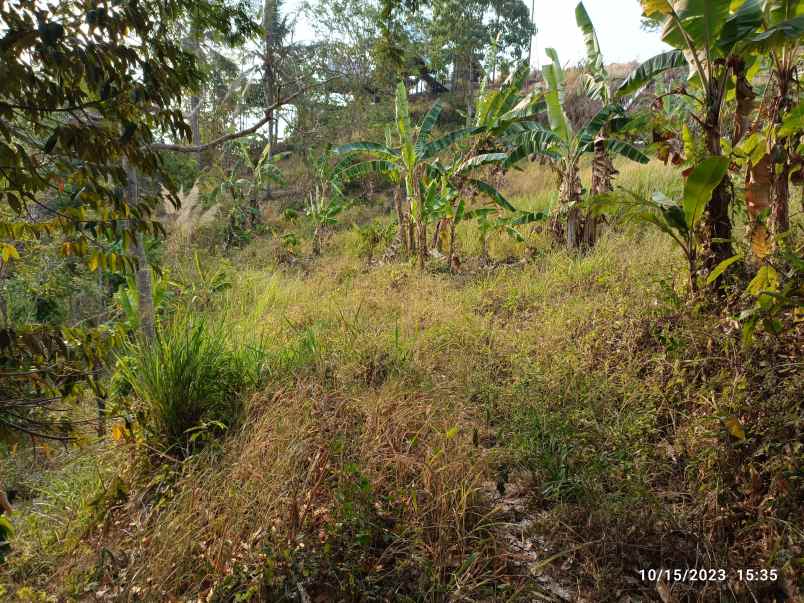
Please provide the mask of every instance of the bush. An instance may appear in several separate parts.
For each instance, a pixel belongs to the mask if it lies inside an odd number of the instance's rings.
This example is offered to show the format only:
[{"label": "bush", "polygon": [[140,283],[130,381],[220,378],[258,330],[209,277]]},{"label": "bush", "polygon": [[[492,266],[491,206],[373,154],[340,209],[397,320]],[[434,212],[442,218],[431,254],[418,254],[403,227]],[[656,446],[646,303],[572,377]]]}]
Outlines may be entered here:
[{"label": "bush", "polygon": [[203,320],[178,320],[159,330],[153,342],[138,341],[128,345],[125,356],[118,364],[118,370],[140,405],[137,414],[148,437],[153,438],[161,449],[187,457],[204,442],[204,436],[224,431],[236,423],[242,412],[244,395],[259,385],[263,372],[263,355],[260,349],[249,347],[234,348],[229,337],[220,328],[212,328]]}]

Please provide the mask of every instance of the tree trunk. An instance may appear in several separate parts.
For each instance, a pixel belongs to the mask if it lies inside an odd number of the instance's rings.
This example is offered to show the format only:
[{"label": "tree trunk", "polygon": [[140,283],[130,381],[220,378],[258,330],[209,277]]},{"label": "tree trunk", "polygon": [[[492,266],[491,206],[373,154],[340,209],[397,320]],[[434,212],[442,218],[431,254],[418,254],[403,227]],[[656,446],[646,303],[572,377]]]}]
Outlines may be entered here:
[{"label": "tree trunk", "polygon": [[[265,0],[263,6],[263,15],[262,24],[264,37],[263,42],[263,71],[262,78],[264,102],[266,108],[271,106],[276,100],[277,81],[276,83],[275,56],[276,41],[273,39],[275,34],[274,24],[277,18],[278,0]],[[267,161],[271,160],[276,142],[277,123],[278,118],[275,110],[268,122],[268,142],[270,149]],[[271,197],[271,185],[267,182],[265,195]]]},{"label": "tree trunk", "polygon": [[474,104],[473,91],[473,56],[469,58],[468,78],[466,87],[467,123],[467,127],[472,126]]},{"label": "tree trunk", "polygon": [[[592,178],[591,191],[592,195],[599,195],[613,191],[612,176],[616,173],[611,158],[606,149],[606,138],[602,136],[595,140],[594,151],[595,153],[592,166]],[[595,244],[599,235],[600,219],[590,211],[585,217],[583,227],[583,247],[590,250]]]},{"label": "tree trunk", "polygon": [[[200,120],[199,113],[200,115],[201,96],[194,93],[190,98],[190,124],[192,139],[193,146],[201,145]],[[192,50],[197,62],[200,62],[201,56],[198,26],[193,22],[191,29],[191,40]],[[197,163],[200,169],[206,168],[206,155],[202,150],[196,154]]]},{"label": "tree trunk", "polygon": [[455,250],[456,228],[457,224],[455,219],[450,220],[450,230],[449,243],[448,256],[447,261],[450,272],[456,272],[455,261]]},{"label": "tree trunk", "polygon": [[488,248],[488,233],[484,231],[481,231],[481,265],[488,265],[490,262],[490,258]]},{"label": "tree trunk", "polygon": [[581,245],[582,235],[581,212],[576,206],[569,209],[567,216],[566,237],[566,244],[569,249],[578,249]]},{"label": "tree trunk", "polygon": [[446,219],[439,219],[436,223],[434,231],[433,236],[431,247],[435,249],[440,252],[443,252],[443,247],[441,238],[442,234],[443,227],[445,223]]},{"label": "tree trunk", "polygon": [[402,194],[401,190],[398,186],[394,191],[394,204],[397,216],[398,224],[398,236],[405,253],[409,253],[409,245],[408,243],[405,225],[405,218],[402,203]]},{"label": "tree trunk", "polygon": [[[192,136],[192,145],[201,145],[200,123],[199,119],[200,105],[200,96],[194,95],[190,97],[190,124]],[[199,152],[197,155],[197,160],[200,167],[203,160],[203,152]]]},{"label": "tree trunk", "polygon": [[2,482],[0,482],[0,515],[6,514],[10,515],[13,513],[13,509],[7,497],[6,492],[4,486]]},{"label": "tree trunk", "polygon": [[98,419],[97,429],[97,433],[98,437],[104,437],[106,430],[106,400],[105,396],[97,396],[96,399]]},{"label": "tree trunk", "polygon": [[789,173],[790,169],[789,162],[786,157],[780,173],[774,175],[774,181],[772,191],[771,220],[771,230],[774,241],[778,242],[779,235],[789,230],[790,226],[789,219]]},{"label": "tree trunk", "polygon": [[[582,226],[581,213],[578,207],[582,190],[577,165],[571,164],[565,168],[561,177],[558,212],[553,219],[553,234],[560,240],[562,234],[565,245],[570,249],[576,249],[580,247],[582,236]],[[562,230],[561,215],[566,211],[566,226]]]},{"label": "tree trunk", "polygon": [[[770,229],[775,241],[778,241],[778,236],[790,229],[789,218],[789,180],[791,168],[789,146],[791,141],[787,138],[782,138],[777,140],[773,155],[778,158],[771,171],[772,176]],[[793,80],[793,72],[785,70],[776,74],[777,82],[779,89],[774,105],[774,114],[773,119],[776,124],[781,124],[786,114],[792,107],[793,101],[790,97],[789,91],[790,85]]]},{"label": "tree trunk", "polygon": [[417,223],[418,231],[418,265],[420,270],[424,270],[425,268],[428,252],[427,231],[426,224],[423,218],[420,218],[418,225]]},{"label": "tree trunk", "polygon": [[[731,200],[730,180],[727,174],[713,192],[704,219],[704,237],[706,253],[703,261],[703,265],[707,272],[713,271],[720,263],[733,255],[733,249],[731,244],[732,226],[729,211]],[[723,90],[713,89],[709,94],[706,124],[706,144],[708,153],[713,156],[722,156],[720,115],[723,96]],[[713,81],[711,86],[718,86],[717,82]]]},{"label": "tree trunk", "polygon": [[315,229],[313,237],[312,245],[313,245],[312,251],[314,256],[318,257],[321,253],[321,228],[322,228],[319,224]]},{"label": "tree trunk", "polygon": [[760,222],[759,217],[770,209],[771,205],[773,178],[771,173],[772,163],[770,155],[766,154],[755,164],[748,167],[745,180],[745,194],[746,206],[749,219],[750,237],[752,251],[757,260],[762,260],[770,252],[770,243],[768,230],[765,223]]},{"label": "tree trunk", "polygon": [[146,340],[150,341],[154,339],[155,335],[155,311],[153,299],[152,282],[151,270],[145,253],[142,234],[138,233],[136,237],[135,254],[138,264],[138,268],[136,274],[136,281],[138,293],[138,304],[140,325],[142,333]]},{"label": "tree trunk", "polygon": [[694,296],[698,291],[698,281],[696,273],[697,267],[697,263],[696,250],[691,248],[688,258],[689,272],[689,280],[690,290]]},{"label": "tree trunk", "polygon": [[[155,337],[155,312],[153,300],[151,273],[144,247],[143,234],[138,232],[135,237],[134,254],[138,264],[135,279],[137,285],[139,318],[142,335],[149,341]],[[139,184],[136,169],[125,161],[125,168],[127,176],[127,195],[129,204],[134,208],[139,202]]]},{"label": "tree trunk", "polygon": [[416,252],[415,227],[412,220],[407,220],[407,237],[409,252],[413,256]]},{"label": "tree trunk", "polygon": [[[275,19],[277,7],[277,0],[265,0],[263,6],[263,14],[262,25],[264,38],[263,39],[263,72],[262,77],[263,91],[265,106],[268,107],[274,102],[275,86],[274,57],[274,43],[273,36],[275,32],[273,26]],[[273,131],[274,119],[272,118],[268,124],[271,141]]]},{"label": "tree trunk", "polygon": [[262,223],[262,219],[260,207],[258,198],[255,196],[249,200],[249,208],[248,223],[250,230],[254,230],[259,225]]}]

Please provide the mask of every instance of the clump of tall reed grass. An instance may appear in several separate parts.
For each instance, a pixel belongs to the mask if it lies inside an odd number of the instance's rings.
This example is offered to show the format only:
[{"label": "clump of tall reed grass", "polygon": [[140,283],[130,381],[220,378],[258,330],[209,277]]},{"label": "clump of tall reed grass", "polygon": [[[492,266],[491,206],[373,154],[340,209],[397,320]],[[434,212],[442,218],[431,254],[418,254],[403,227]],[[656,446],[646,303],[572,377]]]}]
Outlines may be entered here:
[{"label": "clump of tall reed grass", "polygon": [[129,344],[118,367],[121,378],[130,386],[136,406],[136,413],[147,439],[156,444],[160,450],[179,456],[187,456],[200,446],[208,435],[224,432],[238,421],[242,414],[245,396],[259,385],[264,373],[264,356],[259,348],[236,344],[222,328],[212,326],[204,318],[179,318],[159,329],[153,341],[138,340]]}]

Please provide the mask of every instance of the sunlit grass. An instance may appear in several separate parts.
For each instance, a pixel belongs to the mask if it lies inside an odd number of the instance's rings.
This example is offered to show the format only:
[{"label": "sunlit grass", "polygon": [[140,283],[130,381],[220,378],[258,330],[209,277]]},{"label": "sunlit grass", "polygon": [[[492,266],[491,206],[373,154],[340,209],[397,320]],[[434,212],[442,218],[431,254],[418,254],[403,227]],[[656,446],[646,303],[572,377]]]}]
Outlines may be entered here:
[{"label": "sunlit grass", "polygon": [[[477,225],[464,223],[458,231],[463,270],[449,275],[436,258],[424,273],[405,260],[369,266],[357,251],[358,235],[349,222],[328,238],[320,258],[277,259],[277,236],[261,238],[224,260],[209,255],[207,265],[224,269],[231,284],[196,310],[197,318],[225,329],[227,340],[241,346],[260,340],[267,382],[243,401],[243,421],[219,451],[199,453],[172,475],[171,494],[159,500],[159,511],[143,516],[139,501],[132,500],[125,513],[141,522],[106,539],[130,554],[129,576],[149,595],[178,598],[204,595],[215,583],[228,596],[270,581],[269,601],[306,571],[311,583],[337,584],[350,597],[393,591],[439,601],[460,588],[465,600],[490,600],[528,587],[528,579],[505,591],[511,568],[502,561],[506,550],[498,529],[512,518],[496,507],[496,483],[503,472],[526,493],[533,529],[562,548],[585,547],[575,558],[591,592],[608,593],[631,562],[618,552],[637,548],[655,562],[668,535],[696,533],[718,519],[708,511],[712,498],[727,495],[718,475],[735,445],[725,438],[718,417],[756,413],[753,426],[789,412],[791,383],[784,380],[772,394],[762,389],[717,320],[692,306],[683,312],[684,259],[663,234],[644,226],[609,224],[594,249],[583,255],[557,247],[539,227],[522,227],[526,245],[500,232],[489,237],[489,264],[478,262],[481,245]],[[545,168],[532,165],[507,180],[505,192],[520,209],[547,210],[555,198],[555,180]],[[678,172],[659,164],[639,166],[622,162],[617,184],[642,195],[680,193]],[[718,539],[709,553],[721,563],[741,553]],[[759,542],[771,524],[757,522],[752,554],[757,557],[768,543]],[[777,541],[785,546],[795,530],[775,527]],[[355,219],[391,219],[361,208]],[[175,266],[175,274],[192,275],[184,266]]]}]

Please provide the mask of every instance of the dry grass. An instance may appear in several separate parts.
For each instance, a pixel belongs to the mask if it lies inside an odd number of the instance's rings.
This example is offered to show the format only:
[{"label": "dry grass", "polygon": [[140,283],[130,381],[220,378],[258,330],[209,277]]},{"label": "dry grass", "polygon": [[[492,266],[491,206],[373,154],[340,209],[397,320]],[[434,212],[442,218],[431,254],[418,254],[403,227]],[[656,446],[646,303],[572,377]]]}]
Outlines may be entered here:
[{"label": "dry grass", "polygon": [[[318,576],[308,588],[314,592],[359,592],[412,582],[414,592],[436,600],[448,592],[476,601],[493,584],[496,589],[519,583],[494,537],[493,488],[500,451],[474,447],[473,440],[497,437],[500,419],[517,399],[517,382],[552,354],[573,354],[572,333],[584,331],[600,311],[595,305],[610,307],[645,289],[632,274],[674,265],[660,239],[652,238],[652,254],[629,255],[626,238],[606,238],[597,253],[583,260],[554,251],[532,266],[457,277],[419,273],[407,266],[387,265],[365,272],[357,258],[338,254],[305,273],[271,273],[248,266],[263,264],[258,252],[236,273],[234,285],[214,312],[236,332],[264,335],[272,359],[273,383],[270,392],[251,400],[249,422],[214,461],[201,460],[175,483],[176,496],[152,520],[142,522],[137,534],[147,534],[147,545],[131,558],[137,575],[127,574],[125,584],[177,594],[208,591],[237,566],[259,573],[266,563],[279,563],[278,575],[295,575],[294,563],[305,565]],[[363,529],[382,541],[357,562],[347,542]],[[306,561],[301,546],[310,553],[328,545],[344,551],[345,567],[332,567],[333,560]],[[351,492],[364,479],[370,491]]]},{"label": "dry grass", "polygon": [[[529,263],[466,270],[463,274],[422,273],[403,263],[367,268],[354,251],[355,234],[347,228],[334,235],[320,261],[277,267],[271,241],[258,240],[230,259],[232,287],[203,310],[209,320],[224,322],[234,338],[262,339],[268,354],[269,386],[248,402],[245,423],[223,443],[178,466],[159,463],[128,473],[132,486],[128,502],[111,513],[107,531],[61,570],[73,578],[46,587],[63,593],[102,546],[130,556],[125,564],[108,570],[100,580],[120,600],[139,592],[146,600],[206,597],[225,602],[236,594],[263,601],[294,600],[302,588],[315,600],[516,601],[548,596],[520,564],[506,537],[506,523],[518,522],[526,542],[544,541],[536,560],[560,553],[556,574],[568,588],[592,601],[618,600],[621,595],[656,600],[658,591],[636,578],[639,567],[749,567],[779,567],[786,578],[753,593],[757,600],[773,600],[784,587],[793,592],[802,531],[795,504],[801,492],[794,451],[801,433],[800,360],[794,357],[795,332],[779,341],[762,339],[754,352],[742,350],[732,319],[716,309],[684,305],[672,288],[684,281],[682,258],[659,233],[611,228],[591,254],[581,257],[551,248],[539,232],[529,242],[537,251]],[[532,167],[508,183],[508,194],[524,207],[539,208],[552,189],[544,172]],[[742,584],[673,587],[680,601],[754,600]],[[622,168],[622,182],[643,192],[676,185],[663,167]],[[527,501],[515,514],[502,508],[494,486],[507,480]],[[522,245],[497,235],[490,250],[496,259],[524,253]],[[720,418],[737,417],[751,434],[745,444],[731,440]],[[477,248],[476,231],[470,226],[460,231],[464,256]],[[780,368],[770,369],[767,358],[776,358]]]},{"label": "dry grass", "polygon": [[[334,554],[358,555],[369,566],[348,568],[366,589],[399,581],[406,560],[428,559],[432,576],[421,576],[421,568],[410,568],[408,575],[424,588],[436,588],[438,582],[448,583],[451,572],[474,550],[482,550],[488,537],[488,519],[484,518],[479,492],[482,473],[462,437],[448,437],[449,430],[458,417],[438,409],[432,400],[412,400],[391,383],[373,395],[355,399],[301,385],[252,402],[252,415],[224,456],[211,464],[201,462],[176,483],[177,493],[153,524],[145,523],[143,532],[151,534],[146,544],[132,555],[143,581],[133,575],[129,585],[139,584],[150,592],[189,593],[209,590],[241,565],[258,574],[267,563],[276,563],[295,580],[303,581],[305,572],[318,572],[318,581],[306,588],[313,594],[349,591],[349,576],[330,559],[326,564],[304,559],[324,545],[339,545]],[[350,550],[346,537],[362,539],[360,552]],[[263,585],[264,595],[285,583]],[[458,578],[473,583],[469,574]],[[371,488],[362,489],[363,479]],[[466,568],[465,575],[478,569]]]}]

